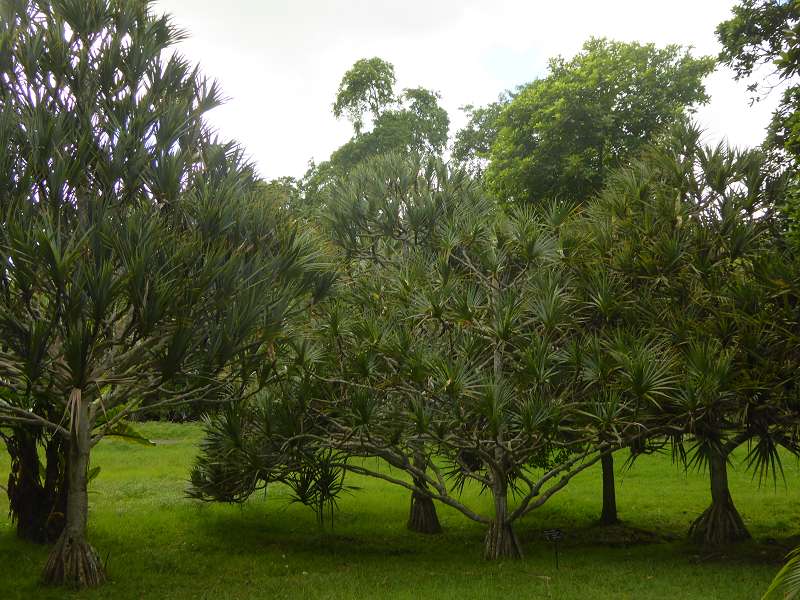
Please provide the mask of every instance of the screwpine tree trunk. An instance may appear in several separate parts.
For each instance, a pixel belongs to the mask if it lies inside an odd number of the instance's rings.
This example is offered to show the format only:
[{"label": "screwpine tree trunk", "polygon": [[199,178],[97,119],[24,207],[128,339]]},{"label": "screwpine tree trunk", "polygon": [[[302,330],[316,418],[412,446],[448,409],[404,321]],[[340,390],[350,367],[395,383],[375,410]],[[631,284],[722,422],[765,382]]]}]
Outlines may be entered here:
[{"label": "screwpine tree trunk", "polygon": [[[411,497],[410,509],[407,527],[410,531],[426,534],[436,534],[441,533],[442,529],[438,517],[433,499],[429,496],[421,492],[413,491]],[[414,467],[424,470],[426,466],[424,456],[420,453],[416,453],[414,457]],[[424,480],[415,477],[414,482],[417,488],[422,489],[428,489]]]},{"label": "screwpine tree trunk", "polygon": [[613,455],[609,453],[602,456],[601,460],[602,472],[603,502],[600,523],[604,525],[612,525],[619,522],[617,511],[615,483],[614,464]]},{"label": "screwpine tree trunk", "polygon": [[708,509],[690,526],[689,536],[693,541],[709,545],[724,545],[748,539],[750,535],[734,504],[728,487],[727,468],[727,455],[722,453],[715,453],[710,457],[709,465],[712,502]]},{"label": "screwpine tree trunk", "polygon": [[46,523],[46,539],[48,543],[57,541],[65,527],[68,495],[68,467],[67,442],[61,435],[54,435],[47,442],[45,446],[45,456],[46,460],[44,489],[47,497],[49,512]]},{"label": "screwpine tree trunk", "polygon": [[[494,519],[490,524],[486,535],[484,557],[488,560],[494,560],[508,558],[518,559],[522,557],[521,546],[509,520],[508,507],[508,482],[507,475],[502,466],[507,464],[502,448],[503,438],[502,433],[498,435],[498,445],[495,450],[495,464],[492,468],[491,475],[491,483],[495,512]],[[503,381],[504,343],[499,339],[493,351],[493,368],[495,381]],[[494,279],[497,285],[494,286],[493,299],[496,307],[501,303],[501,280],[495,275]]]},{"label": "screwpine tree trunk", "polygon": [[424,494],[414,491],[411,496],[410,512],[407,527],[410,531],[426,534],[436,534],[441,533],[442,529],[439,521],[434,502],[430,497]]},{"label": "screwpine tree trunk", "polygon": [[63,466],[61,437],[56,436],[47,441],[45,456],[46,464],[43,482],[38,448],[41,438],[41,431],[35,428],[18,428],[5,438],[6,445],[11,461],[11,466],[7,487],[11,520],[15,523],[18,537],[35,543],[43,543],[55,541],[63,528],[63,514],[66,503]]},{"label": "screwpine tree trunk", "polygon": [[485,549],[484,556],[486,560],[509,559],[517,559],[522,558],[522,550],[518,539],[508,519],[507,485],[505,479],[499,482],[495,476],[496,480],[492,488],[495,508],[494,520],[490,523],[485,540]]},{"label": "screwpine tree trunk", "polygon": [[72,408],[72,422],[70,436],[68,478],[69,486],[65,527],[49,556],[43,574],[44,583],[81,588],[98,585],[106,579],[103,566],[96,552],[87,541],[88,505],[88,472],[91,444],[88,402],[82,401],[80,390],[73,390],[70,401]]},{"label": "screwpine tree trunk", "polygon": [[11,467],[8,479],[7,492],[9,503],[9,512],[12,522],[16,524],[17,537],[36,543],[46,543],[46,526],[48,511],[44,490],[41,483],[37,433],[26,429],[17,429],[5,440],[11,461]]}]

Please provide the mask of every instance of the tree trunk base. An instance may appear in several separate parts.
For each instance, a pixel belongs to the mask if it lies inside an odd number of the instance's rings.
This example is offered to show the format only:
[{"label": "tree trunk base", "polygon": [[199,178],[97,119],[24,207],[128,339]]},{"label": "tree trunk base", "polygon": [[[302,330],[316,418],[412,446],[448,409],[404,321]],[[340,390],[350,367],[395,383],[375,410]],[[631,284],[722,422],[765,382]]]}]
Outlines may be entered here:
[{"label": "tree trunk base", "polygon": [[510,524],[500,524],[492,521],[486,534],[484,558],[487,560],[510,559],[520,559],[523,555],[521,546],[515,532]]},{"label": "tree trunk base", "polygon": [[[23,488],[24,482],[13,482],[9,476],[8,494],[10,507],[9,512],[11,516],[12,523],[16,523],[16,534],[18,538],[32,543],[43,544],[54,540],[48,538],[48,522],[49,510],[45,503],[45,499],[41,490],[36,488]],[[17,483],[18,487],[12,487]]]},{"label": "tree trunk base", "polygon": [[617,509],[613,455],[610,453],[602,456],[601,460],[602,472],[602,480],[603,502],[599,524],[604,526],[619,524]]},{"label": "tree trunk base", "polygon": [[85,540],[69,535],[67,531],[64,531],[49,555],[42,577],[44,584],[69,586],[78,589],[100,585],[106,580],[105,569],[93,547]]},{"label": "tree trunk base", "polygon": [[433,500],[430,497],[414,492],[412,493],[409,519],[406,527],[411,531],[424,534],[440,534],[442,530]]},{"label": "tree trunk base", "polygon": [[[35,543],[51,543],[57,541],[64,527],[64,516],[66,509],[67,496],[65,446],[63,439],[59,435],[46,440],[38,430],[15,429],[10,436],[0,436],[4,441],[11,461],[11,465],[6,488],[9,505],[9,514],[12,524],[16,524],[16,530],[18,538]],[[39,449],[42,444],[45,450],[45,472],[41,473]]]},{"label": "tree trunk base", "polygon": [[607,515],[602,513],[598,523],[601,526],[611,526],[620,524],[620,521],[616,514],[611,514]]},{"label": "tree trunk base", "polygon": [[697,519],[692,524],[689,531],[689,538],[696,543],[712,546],[718,546],[730,544],[750,539],[751,537],[741,517],[732,502],[714,503]]}]

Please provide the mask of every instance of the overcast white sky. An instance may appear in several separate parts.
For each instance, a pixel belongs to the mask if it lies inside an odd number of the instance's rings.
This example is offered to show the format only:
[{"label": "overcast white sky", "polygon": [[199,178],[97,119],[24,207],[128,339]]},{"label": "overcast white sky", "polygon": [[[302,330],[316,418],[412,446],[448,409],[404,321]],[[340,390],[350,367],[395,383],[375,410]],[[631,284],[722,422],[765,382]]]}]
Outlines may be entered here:
[{"label": "overcast white sky", "polygon": [[[465,122],[459,107],[465,104],[482,104],[496,99],[500,92],[544,75],[547,58],[559,54],[571,57],[592,34],[620,40],[693,45],[696,54],[716,54],[719,48],[714,35],[715,25],[729,17],[732,0],[472,0],[156,0],[156,11],[167,12],[191,35],[179,48],[189,59],[200,64],[204,73],[219,80],[229,101],[209,116],[223,136],[241,141],[264,177],[301,176],[312,157],[319,163],[350,137],[350,123],[335,120],[330,110],[342,74],[359,58],[378,56],[394,64],[399,88],[421,86],[439,91],[451,120],[451,135]],[[698,120],[706,127],[709,142],[725,137],[732,145],[758,145],[779,94],[775,93],[752,108],[744,84],[734,82],[729,71],[720,69],[705,81],[712,102],[698,112]]]}]

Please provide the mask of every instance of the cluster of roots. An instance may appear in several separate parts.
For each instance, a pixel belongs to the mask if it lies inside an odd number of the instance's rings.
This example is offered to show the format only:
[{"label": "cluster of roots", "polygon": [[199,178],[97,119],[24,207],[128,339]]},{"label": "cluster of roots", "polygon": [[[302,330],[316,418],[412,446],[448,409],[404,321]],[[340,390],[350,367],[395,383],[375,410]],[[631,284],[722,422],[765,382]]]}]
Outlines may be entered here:
[{"label": "cluster of roots", "polygon": [[407,527],[410,531],[426,534],[437,534],[442,532],[442,530],[437,514],[434,502],[430,497],[413,491],[412,495],[410,512]]},{"label": "cluster of roots", "polygon": [[49,556],[43,574],[43,583],[55,585],[63,585],[78,589],[100,585],[106,580],[105,570],[94,548],[85,540],[75,538],[64,532],[54,546]]},{"label": "cluster of roots", "polygon": [[747,540],[751,537],[741,517],[732,502],[714,502],[691,526],[689,532],[690,539],[697,543],[710,546],[721,546]]},{"label": "cluster of roots", "polygon": [[518,559],[523,557],[522,549],[516,534],[510,524],[494,521],[490,525],[486,535],[484,559],[488,560],[509,559]]}]

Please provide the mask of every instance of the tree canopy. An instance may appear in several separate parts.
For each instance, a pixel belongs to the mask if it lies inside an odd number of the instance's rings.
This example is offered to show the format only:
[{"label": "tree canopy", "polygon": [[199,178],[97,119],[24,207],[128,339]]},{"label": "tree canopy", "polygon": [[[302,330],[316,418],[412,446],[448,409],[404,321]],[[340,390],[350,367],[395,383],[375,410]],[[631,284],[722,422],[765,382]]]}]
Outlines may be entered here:
[{"label": "tree canopy", "polygon": [[[394,66],[380,58],[360,59],[343,77],[334,107],[334,116],[348,114],[354,128],[351,139],[332,153],[329,159],[309,169],[301,186],[307,205],[319,205],[324,203],[320,193],[339,177],[345,176],[366,159],[391,152],[414,153],[430,156],[441,156],[448,142],[449,118],[446,111],[439,105],[440,94],[422,87],[407,88],[398,93],[394,89]],[[363,117],[368,111],[371,116],[371,128],[365,129]]]},{"label": "tree canopy", "polygon": [[[601,285],[602,274],[582,272],[584,260],[563,260],[574,244],[566,226],[570,211],[521,208],[507,213],[464,172],[439,163],[393,155],[369,159],[334,187],[328,210],[332,239],[345,253],[343,288],[318,310],[296,355],[296,377],[285,384],[295,391],[272,395],[272,409],[260,408],[258,414],[282,414],[292,406],[294,431],[306,431],[293,439],[354,459],[338,463],[343,470],[388,480],[420,496],[441,501],[487,527],[486,558],[519,557],[522,551],[512,524],[550,499],[577,474],[597,463],[603,456],[640,438],[652,408],[665,401],[674,383],[670,352],[663,352],[657,340],[619,329],[625,311],[590,301],[595,285]],[[233,480],[247,490],[256,472],[245,467],[236,478],[218,477],[212,466],[220,463],[229,444],[206,448],[195,483],[203,494],[225,498]],[[215,440],[228,431],[248,431],[242,443],[258,456],[258,448],[274,448],[268,433],[274,426],[246,430],[225,414],[208,431]],[[477,482],[491,493],[495,504],[488,514],[462,500],[459,491],[468,481]],[[356,457],[378,457],[410,477],[404,481],[357,461]],[[609,365],[609,371],[591,372],[583,360]],[[517,508],[508,506],[511,493],[517,496]],[[298,398],[289,406],[280,397]],[[271,469],[257,471],[268,480]],[[648,379],[640,378],[646,363]]]},{"label": "tree canopy", "polygon": [[639,152],[657,134],[682,117],[687,109],[708,100],[701,80],[715,67],[711,57],[693,58],[689,52],[677,46],[658,48],[652,44],[625,43],[592,38],[572,60],[558,57],[550,60],[547,76],[520,88],[499,115],[496,138],[492,144],[486,180],[491,189],[500,197],[518,202],[535,202],[557,197],[567,201],[583,201],[601,189],[608,171]]},{"label": "tree canopy", "polygon": [[452,158],[464,166],[473,174],[477,176],[481,175],[485,169],[489,159],[492,146],[497,137],[498,131],[500,114],[511,98],[508,94],[503,94],[497,101],[481,107],[476,107],[472,104],[461,107],[468,119],[467,124],[456,132],[452,147]]},{"label": "tree canopy", "polygon": [[748,444],[747,465],[762,482],[782,474],[780,449],[796,455],[800,451],[795,424],[799,416],[797,382],[791,374],[798,359],[795,330],[797,285],[791,283],[797,261],[777,243],[776,206],[785,191],[785,178],[771,173],[764,153],[757,150],[737,151],[722,146],[706,147],[699,143],[700,131],[694,127],[680,127],[628,166],[611,174],[605,190],[587,208],[588,237],[593,248],[586,256],[605,263],[601,270],[615,275],[636,293],[637,308],[651,331],[664,331],[680,359],[682,383],[661,416],[672,412],[670,437],[677,456],[689,466],[707,467],[711,479],[712,505],[692,526],[691,535],[699,541],[717,546],[750,537],[727,489],[727,464],[734,449]]},{"label": "tree canopy", "polygon": [[367,59],[360,59],[345,73],[340,83],[333,107],[333,113],[337,118],[346,115],[353,125],[356,135],[361,133],[364,123],[364,114],[370,114],[373,120],[377,119],[385,108],[395,100],[394,86],[396,79],[393,65],[377,57]]},{"label": "tree canopy", "polygon": [[203,120],[206,112],[219,104],[219,90],[179,55],[168,51],[181,35],[168,18],[152,15],[149,2],[58,2],[21,0],[4,3],[7,18],[0,22],[1,71],[0,76],[0,138],[3,142],[0,182],[0,263],[0,426],[12,453],[21,436],[61,437],[57,468],[66,470],[66,523],[45,568],[45,581],[83,586],[99,583],[105,577],[99,557],[86,540],[90,449],[106,435],[133,436],[125,420],[142,408],[201,401],[224,402],[268,378],[270,348],[280,334],[286,318],[325,287],[317,277],[314,246],[260,195],[253,169],[236,144],[219,141]]},{"label": "tree canopy", "polygon": [[[783,85],[782,98],[772,118],[765,140],[765,147],[772,152],[772,158],[777,169],[787,169],[792,175],[793,182],[788,189],[783,209],[789,220],[790,233],[796,244],[800,245],[800,176],[798,172],[798,159],[800,155],[800,48],[800,4],[795,0],[784,1],[774,0],[746,0],[734,6],[732,18],[720,24],[715,32],[723,48],[719,57],[721,62],[733,68],[737,79],[751,78],[759,67],[773,66],[774,72],[766,78],[771,86]],[[762,82],[755,80],[748,85],[756,101],[771,90]]]},{"label": "tree canopy", "polygon": [[[786,217],[797,218],[796,101],[798,3],[744,0],[718,29],[723,59],[743,78],[771,60],[790,85],[764,148],[740,150],[704,144],[687,114],[707,100],[702,81],[714,62],[680,47],[590,39],[574,58],[552,58],[546,75],[482,108],[465,107],[470,122],[456,136],[452,161],[444,160],[450,122],[437,92],[420,87],[397,90],[394,66],[379,57],[359,60],[343,75],[332,112],[353,122],[352,138],[300,181],[287,177],[264,182],[237,143],[220,139],[205,118],[221,101],[219,87],[174,50],[183,34],[147,0],[4,0],[0,28],[0,435],[12,459],[7,493],[19,536],[53,544],[43,575],[45,582],[83,587],[104,582],[105,568],[87,536],[93,448],[109,435],[144,443],[132,420],[167,407],[191,405],[205,428],[187,494],[199,500],[239,503],[277,482],[290,488],[291,499],[312,507],[321,526],[332,519],[349,474],[380,479],[411,494],[408,528],[420,533],[441,533],[436,507],[443,504],[485,528],[485,559],[521,558],[517,524],[590,469],[602,469],[602,525],[617,523],[614,459],[625,453],[631,466],[644,454],[671,450],[674,463],[707,470],[711,502],[687,531],[693,542],[718,548],[751,536],[728,486],[729,462],[739,447],[758,484],[778,481],[785,456],[800,456],[800,247],[787,242]],[[781,575],[796,581],[797,557]]]}]

